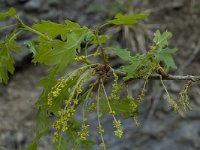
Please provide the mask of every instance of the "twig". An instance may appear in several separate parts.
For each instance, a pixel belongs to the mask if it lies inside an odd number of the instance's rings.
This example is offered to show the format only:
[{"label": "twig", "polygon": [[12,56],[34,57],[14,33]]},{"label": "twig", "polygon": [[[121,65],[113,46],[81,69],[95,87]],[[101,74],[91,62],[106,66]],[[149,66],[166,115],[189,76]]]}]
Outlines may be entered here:
[{"label": "twig", "polygon": [[[162,80],[190,80],[194,82],[199,81],[200,81],[200,74],[199,76],[187,75],[172,75],[168,74],[168,76],[164,76],[163,75]],[[148,79],[155,80],[160,80],[160,74],[154,74],[150,75]],[[125,77],[126,75],[126,73],[115,70],[116,74],[117,74],[122,77]],[[143,77],[132,77],[134,78],[130,78],[129,80],[143,79]]]}]

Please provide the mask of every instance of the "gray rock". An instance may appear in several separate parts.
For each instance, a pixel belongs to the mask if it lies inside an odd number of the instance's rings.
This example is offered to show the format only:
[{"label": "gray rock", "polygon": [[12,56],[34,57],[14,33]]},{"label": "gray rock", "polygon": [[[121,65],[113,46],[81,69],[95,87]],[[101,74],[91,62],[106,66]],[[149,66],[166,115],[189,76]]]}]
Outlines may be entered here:
[{"label": "gray rock", "polygon": [[29,2],[24,5],[24,9],[27,11],[39,11],[37,10],[41,9],[43,1],[41,0],[30,0]]},{"label": "gray rock", "polygon": [[48,0],[48,5],[52,7],[56,7],[59,6],[60,2],[61,1],[55,0]]},{"label": "gray rock", "polygon": [[13,6],[19,3],[22,4],[23,4],[29,1],[30,0],[5,0],[5,4],[9,6]]},{"label": "gray rock", "polygon": [[19,3],[23,4],[28,2],[30,0],[18,0],[18,4]]},{"label": "gray rock", "polygon": [[16,0],[5,0],[6,5],[11,6],[15,5],[17,2]]},{"label": "gray rock", "polygon": [[42,16],[41,14],[41,19],[48,20],[52,20],[53,21],[58,19],[59,18],[59,14],[60,14],[58,10],[53,10],[53,9],[49,11],[48,12],[43,14]]}]

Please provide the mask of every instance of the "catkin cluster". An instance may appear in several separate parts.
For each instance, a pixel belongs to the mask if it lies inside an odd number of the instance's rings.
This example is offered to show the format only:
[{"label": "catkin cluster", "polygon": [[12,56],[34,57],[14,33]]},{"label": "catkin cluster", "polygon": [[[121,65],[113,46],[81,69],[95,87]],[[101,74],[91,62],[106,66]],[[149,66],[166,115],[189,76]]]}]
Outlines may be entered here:
[{"label": "catkin cluster", "polygon": [[[64,78],[59,79],[57,83],[52,89],[48,95],[48,105],[51,106],[52,104],[52,100],[60,95],[63,90],[62,96],[63,94],[65,98],[65,99],[62,100],[65,104],[64,108],[63,108],[58,111],[58,115],[56,119],[53,123],[53,125],[52,125],[55,130],[54,135],[54,141],[55,143],[58,139],[61,132],[63,132],[67,131],[70,127],[74,113],[80,101],[79,96],[82,93],[84,84],[87,80],[89,78],[93,75],[91,70],[87,68],[80,68],[75,71],[72,74],[68,75]],[[82,140],[86,139],[86,138],[89,134],[87,130],[88,128],[88,126],[84,124],[83,124],[80,131],[79,135]],[[62,98],[63,98],[63,96],[59,97]]]}]

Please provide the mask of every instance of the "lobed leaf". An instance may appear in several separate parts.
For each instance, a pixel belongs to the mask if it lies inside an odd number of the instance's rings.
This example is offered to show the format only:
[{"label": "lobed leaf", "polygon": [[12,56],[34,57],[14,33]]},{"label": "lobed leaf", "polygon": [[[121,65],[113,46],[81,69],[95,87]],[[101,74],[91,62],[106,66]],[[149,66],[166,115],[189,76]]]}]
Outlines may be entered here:
[{"label": "lobed leaf", "polygon": [[170,67],[176,69],[177,67],[172,56],[172,54],[176,52],[178,50],[174,48],[175,49],[171,49],[167,48],[162,50],[161,50],[155,53],[155,58],[158,62],[162,62],[160,61],[164,62],[164,63],[166,66],[168,70]]},{"label": "lobed leaf", "polygon": [[61,37],[63,41],[66,40],[67,36],[68,33],[72,33],[73,32],[77,33],[81,32],[87,28],[83,27],[85,28],[81,28],[78,24],[68,20],[65,21],[65,24],[59,24],[54,22],[43,20],[42,20],[40,24],[35,24],[31,27],[42,33],[46,34],[51,37],[54,38],[59,35],[61,35]]},{"label": "lobed leaf", "polygon": [[3,20],[8,17],[13,16],[17,13],[16,12],[14,8],[11,8],[7,11],[9,12],[6,12],[0,13],[0,20]]},{"label": "lobed leaf", "polygon": [[168,45],[168,41],[172,36],[173,35],[169,32],[165,31],[162,35],[158,29],[154,34],[154,39],[153,40],[154,44],[156,47],[156,49],[161,50],[166,46]]},{"label": "lobed leaf", "polygon": [[116,18],[107,22],[108,24],[123,25],[130,25],[138,23],[139,22],[135,19],[142,19],[148,16],[150,14],[145,13],[143,14],[131,14],[124,16],[122,14],[118,14],[114,17]]},{"label": "lobed leaf", "polygon": [[131,58],[130,60],[130,64],[122,67],[120,70],[126,73],[126,77],[124,79],[126,80],[134,76],[137,72],[137,71],[143,67],[148,66],[149,62],[148,64],[149,59],[147,58],[145,54],[141,55],[137,54],[137,55]]},{"label": "lobed leaf", "polygon": [[48,34],[50,36],[54,38],[58,35],[60,35],[66,32],[65,28],[66,26],[64,25],[52,22],[51,21],[41,20],[41,23],[39,24],[35,24],[31,27],[37,30],[42,33]]},{"label": "lobed leaf", "polygon": [[8,35],[5,40],[0,42],[0,83],[3,82],[7,84],[8,80],[9,76],[8,78],[8,73],[9,73],[13,74],[15,69],[14,68],[14,60],[12,56],[12,52],[19,52],[20,50],[19,46],[16,44],[15,40],[17,35],[15,33],[11,33],[13,34]]},{"label": "lobed leaf", "polygon": [[[107,35],[99,35],[98,38],[99,38],[99,42],[103,44],[103,43],[107,43],[106,42],[110,37]],[[88,43],[93,44],[98,44],[98,40],[95,36],[92,41]]]},{"label": "lobed leaf", "polygon": [[126,61],[130,61],[132,58],[131,54],[130,56],[130,51],[129,51],[126,49],[124,49],[116,47],[113,47],[108,49],[110,51],[111,51],[121,58],[122,60]]}]

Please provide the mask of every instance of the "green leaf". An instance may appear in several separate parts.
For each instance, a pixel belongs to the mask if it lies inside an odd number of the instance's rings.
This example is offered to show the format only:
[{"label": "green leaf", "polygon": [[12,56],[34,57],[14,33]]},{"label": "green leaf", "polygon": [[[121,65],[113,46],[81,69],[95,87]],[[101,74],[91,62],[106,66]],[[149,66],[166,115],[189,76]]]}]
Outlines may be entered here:
[{"label": "green leaf", "polygon": [[36,123],[37,133],[38,135],[43,134],[45,134],[48,130],[50,126],[50,124],[48,120],[49,116],[46,110],[44,109],[39,109],[36,116]]},{"label": "green leaf", "polygon": [[37,54],[34,43],[31,41],[25,41],[24,43],[30,51],[32,54],[33,52],[33,56],[36,56],[36,52]]},{"label": "green leaf", "polygon": [[[119,101],[112,101],[111,99],[110,103],[112,110],[116,112],[116,114],[120,114],[124,119],[128,119],[128,118],[132,117],[132,109],[129,104],[130,104],[130,101],[127,99],[123,99]],[[109,105],[108,107],[107,100],[101,100],[100,103],[102,110],[102,112],[105,116],[105,114],[110,112]]]},{"label": "green leaf", "polygon": [[[65,41],[56,40],[56,39],[52,41],[47,41],[44,38],[40,37],[35,40],[35,43],[37,43],[35,46],[36,51],[36,55],[34,57],[33,62],[36,63],[36,62],[43,63],[49,65],[57,65],[57,66],[59,69],[58,70],[62,71],[67,65],[73,62],[75,57],[76,57],[77,52],[80,52],[80,45],[81,43],[84,39],[85,35],[88,31],[88,29],[86,28],[80,28],[80,26],[79,25],[69,21],[66,21],[67,25],[66,26],[67,29],[71,28],[69,32],[66,33],[66,36],[67,40]],[[56,34],[48,33],[54,35]],[[58,32],[60,35],[59,31]]]},{"label": "green leaf", "polygon": [[12,55],[9,50],[7,46],[6,45],[2,45],[1,43],[0,48],[0,83],[3,82],[7,84],[8,82],[8,72],[12,74],[14,73],[14,61],[12,57]]},{"label": "green leaf", "polygon": [[130,56],[130,51],[129,51],[126,49],[124,49],[116,47],[115,48],[114,47],[110,48],[107,49],[113,52],[123,60],[126,61],[130,61],[132,58],[131,54]]},{"label": "green leaf", "polygon": [[48,107],[47,104],[48,94],[53,86],[57,83],[56,82],[55,76],[57,72],[57,68],[55,66],[51,68],[48,72],[48,76],[41,79],[40,79],[38,84],[43,87],[43,91],[36,104],[36,106],[38,109],[43,108],[41,109],[46,109],[47,111]]},{"label": "green leaf", "polygon": [[143,67],[148,65],[148,61],[149,61],[145,54],[141,55],[138,54],[130,59],[130,64],[122,67],[120,70],[126,73],[126,77],[124,77],[124,80],[126,80],[134,76],[137,72],[137,71]]},{"label": "green leaf", "polygon": [[16,13],[15,9],[11,7],[8,12],[9,16],[13,16],[17,14]]},{"label": "green leaf", "polygon": [[8,17],[13,16],[17,13],[16,12],[14,8],[11,8],[7,11],[9,12],[6,12],[0,13],[0,20],[3,20]]},{"label": "green leaf", "polygon": [[26,149],[27,150],[37,150],[37,144],[34,142],[29,145],[28,146]]},{"label": "green leaf", "polygon": [[138,23],[139,22],[135,19],[142,19],[148,16],[148,14],[144,14],[146,13],[142,14],[131,14],[124,16],[122,14],[118,14],[114,17],[116,18],[107,22],[108,24],[123,25],[130,25]]},{"label": "green leaf", "polygon": [[59,35],[61,35],[62,40],[65,41],[67,38],[68,33],[72,33],[73,32],[78,34],[84,32],[82,31],[89,30],[85,27],[81,28],[79,24],[73,22],[68,20],[65,20],[65,24],[59,24],[54,22],[43,20],[42,20],[40,24],[35,24],[31,27],[42,33],[47,34],[47,35],[52,37],[53,38],[54,38]]},{"label": "green leaf", "polygon": [[168,70],[170,67],[176,69],[177,67],[172,56],[172,54],[176,52],[178,50],[174,48],[175,49],[171,49],[167,48],[162,50],[161,50],[155,53],[155,58],[158,62],[163,61],[165,64]]},{"label": "green leaf", "polygon": [[79,41],[75,41],[73,40],[73,36],[72,34],[67,42],[64,42],[59,40],[55,40],[51,42],[49,42],[43,41],[45,42],[40,41],[39,45],[37,45],[35,46],[36,50],[36,54],[33,60],[34,63],[38,62],[40,63],[44,63],[50,65],[56,65],[60,64],[61,65],[65,63],[68,64],[72,62],[76,55],[76,49],[79,49],[81,40],[79,38]]},{"label": "green leaf", "polygon": [[161,50],[166,46],[168,45],[168,41],[172,36],[173,35],[169,32],[165,31],[162,35],[158,29],[154,34],[154,40],[153,38],[154,46],[157,48],[155,49]]},{"label": "green leaf", "polygon": [[17,45],[16,40],[18,33],[15,33],[15,32],[11,34],[6,37],[5,42],[5,43],[9,49],[9,50],[17,53],[21,51],[20,47]]},{"label": "green leaf", "polygon": [[54,143],[54,150],[68,150],[68,143],[66,139],[62,137],[57,141],[59,142]]},{"label": "green leaf", "polygon": [[[110,38],[109,37],[108,35],[99,35],[98,38],[99,38],[99,42],[103,44],[107,42],[106,41]],[[94,37],[92,41],[88,43],[93,44],[98,44],[98,41],[96,37]]]},{"label": "green leaf", "polygon": [[77,122],[74,118],[72,121],[73,121],[71,126],[70,129],[68,129],[66,133],[67,135],[67,139],[66,139],[69,145],[73,146],[72,147],[71,149],[73,149],[77,150],[82,148],[86,150],[92,150],[92,147],[97,143],[91,140],[81,140],[79,136],[78,137],[78,132],[77,132],[79,127]]},{"label": "green leaf", "polygon": [[9,73],[13,74],[15,69],[14,68],[14,60],[12,56],[12,51],[17,52],[21,51],[20,50],[20,49],[17,45],[15,41],[16,37],[16,35],[17,34],[13,33],[9,35],[8,35],[5,40],[0,42],[0,83],[3,82],[6,84],[7,84],[8,80],[8,73]]},{"label": "green leaf", "polygon": [[63,35],[61,34],[66,33],[66,26],[61,24],[56,23],[49,21],[41,20],[41,23],[39,24],[35,24],[31,27],[37,30],[42,33],[47,34],[52,37],[54,38],[59,35]]},{"label": "green leaf", "polygon": [[85,35],[83,39],[83,41],[87,42],[88,43],[89,43],[94,40],[95,36],[93,32],[89,30]]},{"label": "green leaf", "polygon": [[65,20],[65,24],[66,24],[68,29],[70,29],[74,31],[75,30],[80,29],[80,25],[77,23],[73,22],[69,20]]}]

